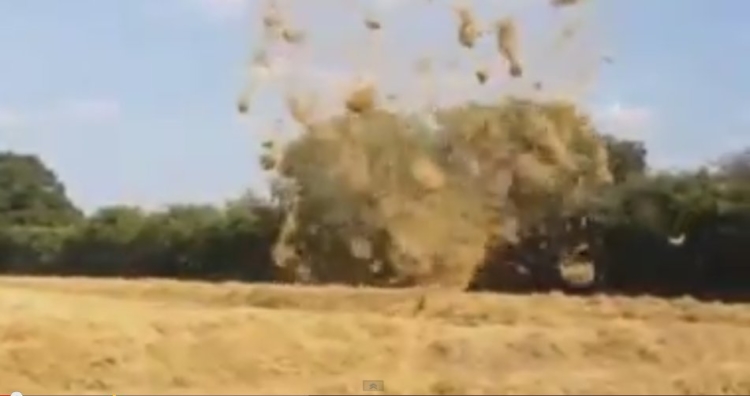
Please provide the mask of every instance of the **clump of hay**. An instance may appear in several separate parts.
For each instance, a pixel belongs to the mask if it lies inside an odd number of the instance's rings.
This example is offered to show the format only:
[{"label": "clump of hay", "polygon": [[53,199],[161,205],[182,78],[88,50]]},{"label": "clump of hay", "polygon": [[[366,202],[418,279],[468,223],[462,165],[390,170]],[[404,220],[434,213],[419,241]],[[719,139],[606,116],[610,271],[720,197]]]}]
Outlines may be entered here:
[{"label": "clump of hay", "polygon": [[480,84],[485,84],[489,78],[489,74],[486,70],[482,68],[475,71],[475,76],[477,80]]},{"label": "clump of hay", "polygon": [[521,77],[523,73],[523,69],[520,62],[518,54],[518,32],[514,21],[509,18],[504,18],[496,23],[496,33],[498,49],[501,55],[509,64],[508,68],[509,74],[513,77]]},{"label": "clump of hay", "polygon": [[470,9],[463,7],[456,7],[455,11],[459,20],[458,33],[458,40],[461,45],[467,48],[473,48],[481,33],[481,30],[478,23]]},{"label": "clump of hay", "polygon": [[345,106],[348,111],[355,114],[361,114],[375,109],[377,105],[377,90],[375,86],[372,82],[362,79],[360,79],[354,83],[347,95],[345,101]]},{"label": "clump of hay", "polygon": [[381,22],[372,17],[366,17],[364,21],[365,26],[370,30],[379,30],[383,27],[382,26]]}]

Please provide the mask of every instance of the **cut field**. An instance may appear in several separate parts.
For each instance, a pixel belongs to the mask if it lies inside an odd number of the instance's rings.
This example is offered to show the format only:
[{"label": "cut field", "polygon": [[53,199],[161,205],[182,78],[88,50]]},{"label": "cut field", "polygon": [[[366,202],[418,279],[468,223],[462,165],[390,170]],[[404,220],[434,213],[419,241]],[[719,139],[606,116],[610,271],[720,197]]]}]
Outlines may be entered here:
[{"label": "cut field", "polygon": [[750,393],[750,306],[700,303],[689,299],[669,301],[652,298],[566,297],[559,295],[508,296],[413,289],[393,291],[336,287],[257,286],[149,281],[24,278],[1,278],[0,291],[0,384],[28,394],[289,394],[362,393],[362,380],[383,380],[388,394],[524,393]]}]

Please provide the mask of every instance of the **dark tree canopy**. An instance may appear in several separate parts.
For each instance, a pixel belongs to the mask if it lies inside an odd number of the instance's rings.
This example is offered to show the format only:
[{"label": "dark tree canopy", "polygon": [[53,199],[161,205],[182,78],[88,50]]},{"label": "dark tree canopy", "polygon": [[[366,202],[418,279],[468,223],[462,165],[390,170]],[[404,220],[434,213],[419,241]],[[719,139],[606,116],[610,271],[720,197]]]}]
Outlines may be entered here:
[{"label": "dark tree canopy", "polygon": [[82,214],[66,195],[65,187],[58,179],[56,174],[50,169],[36,156],[5,152],[0,154],[0,224],[13,225],[34,225],[39,226],[62,225],[77,221],[82,218]]},{"label": "dark tree canopy", "polygon": [[642,175],[647,171],[647,151],[645,145],[639,141],[619,139],[613,136],[607,135],[603,137],[609,153],[609,166],[615,182],[620,183],[626,180],[629,176]]}]

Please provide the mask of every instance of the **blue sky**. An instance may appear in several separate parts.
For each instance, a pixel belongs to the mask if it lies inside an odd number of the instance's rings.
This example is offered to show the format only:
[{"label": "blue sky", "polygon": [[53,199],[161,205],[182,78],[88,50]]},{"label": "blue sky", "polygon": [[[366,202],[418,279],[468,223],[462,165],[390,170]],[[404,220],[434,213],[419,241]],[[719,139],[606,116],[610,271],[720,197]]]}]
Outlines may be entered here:
[{"label": "blue sky", "polygon": [[[0,0],[0,148],[39,154],[59,174],[76,203],[88,210],[105,205],[123,203],[153,207],[172,202],[218,202],[235,197],[249,187],[262,188],[265,178],[256,165],[259,137],[252,129],[275,117],[276,105],[263,101],[251,122],[242,122],[235,113],[235,101],[243,83],[254,34],[249,22],[256,7],[239,0]],[[596,31],[596,46],[614,58],[616,63],[602,67],[594,91],[585,101],[604,129],[648,141],[653,163],[660,166],[691,166],[750,143],[750,56],[750,25],[741,17],[750,15],[750,3],[737,0],[598,0],[587,19]],[[411,53],[407,37],[428,40],[440,34],[453,38],[452,16],[416,8],[422,0],[389,0],[375,9],[398,20],[420,17],[410,32],[405,23],[388,44],[395,56]],[[324,41],[349,36],[340,20],[347,14],[336,15],[318,10],[317,4],[333,5],[337,0],[307,0],[303,19],[320,22],[326,32],[318,37]],[[520,6],[530,25],[540,29],[556,14]],[[322,50],[336,52],[338,46]],[[474,0],[477,5],[491,0]],[[434,50],[447,44],[435,43]]]}]

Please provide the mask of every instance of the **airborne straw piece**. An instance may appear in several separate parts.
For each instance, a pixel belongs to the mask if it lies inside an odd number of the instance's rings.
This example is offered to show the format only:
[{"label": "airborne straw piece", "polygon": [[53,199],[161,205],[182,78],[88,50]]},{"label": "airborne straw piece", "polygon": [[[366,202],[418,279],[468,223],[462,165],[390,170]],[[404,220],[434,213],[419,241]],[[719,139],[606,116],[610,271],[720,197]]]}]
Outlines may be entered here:
[{"label": "airborne straw piece", "polygon": [[480,69],[475,72],[475,75],[477,79],[480,84],[485,84],[489,77],[488,72],[484,69]]},{"label": "airborne straw piece", "polygon": [[291,44],[299,44],[304,40],[305,36],[301,30],[290,27],[288,22],[283,17],[276,1],[270,1],[265,8],[262,19],[264,28],[267,38],[272,40],[280,38],[285,42]]},{"label": "airborne straw piece", "polygon": [[278,163],[276,159],[272,154],[268,153],[265,153],[261,154],[259,162],[260,162],[261,168],[265,171],[270,171],[275,169]]},{"label": "airborne straw piece", "polygon": [[277,5],[276,1],[269,1],[266,6],[263,15],[262,19],[265,30],[269,34],[274,35],[281,29],[283,24],[281,15]]},{"label": "airborne straw piece", "polygon": [[282,29],[281,33],[281,37],[283,38],[285,42],[292,44],[298,44],[303,42],[305,37],[304,33],[300,30],[293,29],[288,27]]},{"label": "airborne straw piece", "polygon": [[346,97],[345,104],[346,109],[351,113],[360,114],[373,110],[376,106],[376,97],[377,93],[374,85],[372,82],[360,79],[353,86]]},{"label": "airborne straw piece", "polygon": [[477,22],[469,9],[461,6],[455,9],[459,19],[458,39],[461,45],[467,48],[473,48],[477,39],[481,33]]},{"label": "airborne straw piece", "polygon": [[259,161],[262,169],[266,171],[271,171],[275,169],[279,162],[279,157],[281,153],[278,146],[273,140],[264,140],[261,145],[264,151],[260,156],[260,160]]},{"label": "airborne straw piece", "polygon": [[496,27],[497,43],[499,52],[506,60],[509,64],[509,74],[513,77],[517,78],[522,76],[523,72],[518,56],[518,36],[517,29],[513,20],[508,17],[497,22]]},{"label": "airborne straw piece", "polygon": [[380,30],[382,26],[380,22],[377,20],[371,17],[367,17],[364,21],[366,27],[371,30]]},{"label": "airborne straw piece", "polygon": [[263,20],[264,27],[269,30],[274,30],[280,28],[282,25],[282,20],[280,15],[275,8],[271,8],[264,17]]},{"label": "airborne straw piece", "polygon": [[271,63],[265,50],[259,50],[253,55],[253,59],[250,66],[250,80],[239,97],[237,108],[240,113],[247,113],[250,109],[252,98],[261,82],[265,82],[272,74]]}]

